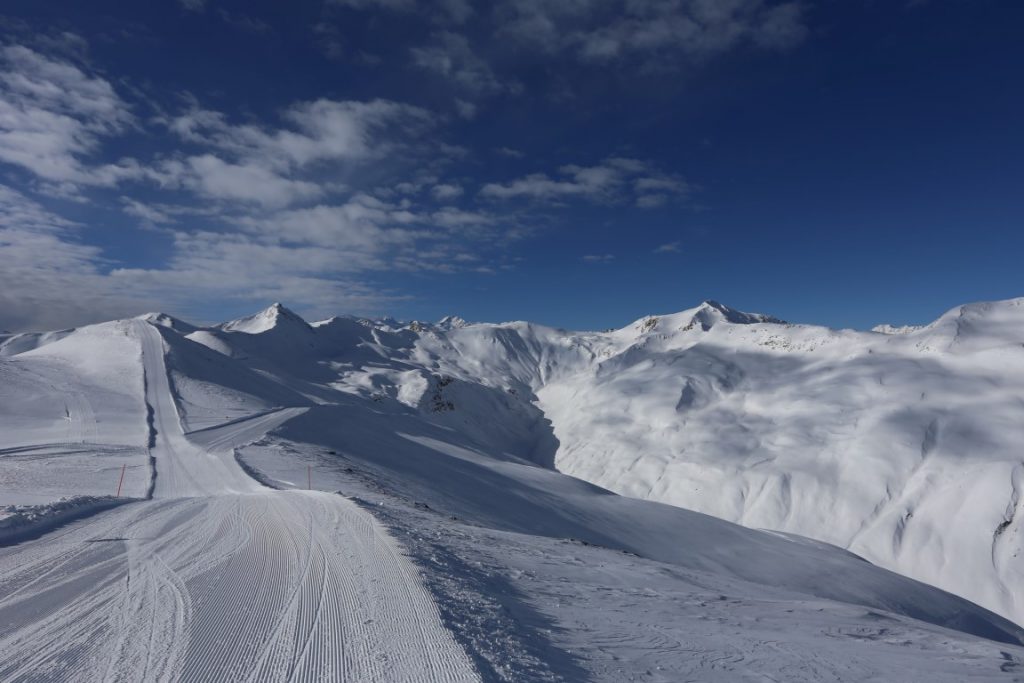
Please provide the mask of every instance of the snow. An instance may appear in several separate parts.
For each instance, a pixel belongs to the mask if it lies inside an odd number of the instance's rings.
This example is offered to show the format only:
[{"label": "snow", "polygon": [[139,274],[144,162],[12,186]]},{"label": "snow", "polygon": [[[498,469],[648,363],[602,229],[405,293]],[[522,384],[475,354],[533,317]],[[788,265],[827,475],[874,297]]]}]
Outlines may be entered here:
[{"label": "snow", "polygon": [[[1024,436],[1024,299],[957,307],[929,326],[896,336],[786,324],[769,316],[739,313],[712,301],[679,313],[646,317],[611,333],[574,333],[523,323],[472,326],[452,331],[430,330],[421,335],[412,351],[396,351],[391,357],[487,390],[516,390],[524,402],[539,408],[552,426],[538,463],[550,458],[557,469],[629,496],[671,503],[750,526],[797,533],[846,547],[878,564],[960,594],[1016,620],[1024,620],[1024,603],[1016,588],[1023,581],[1019,445]],[[447,421],[472,413],[476,406],[464,403]],[[538,446],[523,442],[520,453]]]},{"label": "snow", "polygon": [[307,323],[298,316],[279,303],[275,303],[267,308],[253,315],[223,324],[220,329],[230,332],[239,332],[247,334],[258,334],[289,326],[300,328],[308,327]]},{"label": "snow", "polygon": [[[503,461],[445,442],[445,430],[435,429],[433,435],[381,437],[381,425],[400,420],[400,430],[416,429],[415,418],[361,414],[352,406],[315,408],[334,413],[330,419],[308,412],[263,441],[240,450],[242,459],[276,485],[305,487],[306,465],[315,486],[357,498],[384,520],[426,570],[426,580],[451,628],[497,680],[731,680],[765,675],[780,680],[885,680],[895,670],[921,672],[937,680],[1000,677],[1007,652],[1011,671],[1021,648],[1000,645],[993,651],[983,640],[965,639],[937,626],[925,626],[905,615],[1001,639],[991,619],[956,598],[879,569],[837,549],[797,539],[768,535],[676,508],[622,498],[573,479],[523,463]],[[1014,634],[1019,629],[997,620]]]},{"label": "snow", "polygon": [[680,505],[754,527],[790,531],[847,547],[876,563],[962,595],[1018,621],[1024,619],[1024,604],[1015,588],[1024,578],[1021,550],[1019,445],[1024,437],[1024,405],[1019,401],[1024,382],[1024,307],[1018,300],[956,309],[929,327],[895,337],[776,324],[718,325],[707,331],[680,329],[676,320],[631,342],[592,339],[590,345],[606,359],[561,381],[549,382],[536,392],[560,445],[555,465],[563,471],[628,495]]},{"label": "snow", "polygon": [[99,517],[94,524],[75,526],[48,544],[31,544],[0,550],[4,595],[0,610],[4,630],[0,636],[0,677],[4,680],[327,680],[462,681],[479,680],[466,656],[441,624],[436,607],[416,580],[415,569],[374,519],[337,495],[305,492],[183,498],[125,506]]},{"label": "snow", "polygon": [[441,623],[440,614],[398,545],[372,517],[338,495],[310,492],[275,492],[248,476],[233,458],[233,449],[302,411],[279,411],[222,426],[196,443],[187,439],[180,425],[165,358],[164,338],[156,326],[139,319],[128,330],[140,344],[145,380],[145,403],[150,409],[149,447],[159,469],[152,501],[121,507],[88,523],[77,523],[47,542],[0,549],[0,622],[11,625],[0,632],[0,680],[324,680],[479,681],[469,658]]},{"label": "snow", "polygon": [[0,508],[0,546],[5,546],[36,538],[74,520],[130,502],[131,498],[117,498],[113,496],[77,496],[39,505],[7,505]]},{"label": "snow", "polygon": [[11,356],[31,350],[59,340],[71,333],[73,329],[39,333],[26,333],[10,335],[0,335],[0,357]]},{"label": "snow", "polygon": [[883,334],[893,335],[902,334],[908,334],[919,331],[923,327],[909,325],[899,326],[895,326],[888,324],[880,324],[873,327],[871,331]]},{"label": "snow", "polygon": [[150,477],[148,458],[145,449],[145,412],[141,399],[143,384],[138,345],[129,333],[129,322],[91,326],[53,336],[48,343],[0,360],[0,504],[45,504],[65,497],[114,495],[123,465],[126,469],[123,495],[144,497]]},{"label": "snow", "polygon": [[[710,302],[680,313],[647,317],[611,333],[571,332],[527,323],[471,324],[453,318],[434,324],[336,317],[311,325],[279,304],[241,320],[201,329],[158,313],[53,335],[0,359],[0,500],[15,530],[45,520],[0,553],[0,680],[342,679],[347,680],[1013,680],[1024,662],[1024,629],[984,608],[1019,620],[1021,459],[1024,299],[960,307],[920,330],[884,334],[793,325]],[[133,475],[127,499],[108,499],[122,462]]]}]

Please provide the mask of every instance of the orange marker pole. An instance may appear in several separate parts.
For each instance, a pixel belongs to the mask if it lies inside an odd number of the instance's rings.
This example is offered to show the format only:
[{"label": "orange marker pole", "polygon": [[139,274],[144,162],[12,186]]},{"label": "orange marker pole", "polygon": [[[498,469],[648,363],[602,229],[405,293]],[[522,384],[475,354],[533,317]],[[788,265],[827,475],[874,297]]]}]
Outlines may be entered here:
[{"label": "orange marker pole", "polygon": [[117,489],[117,492],[115,497],[119,497],[121,490],[125,473],[126,465],[127,464],[123,464]]}]

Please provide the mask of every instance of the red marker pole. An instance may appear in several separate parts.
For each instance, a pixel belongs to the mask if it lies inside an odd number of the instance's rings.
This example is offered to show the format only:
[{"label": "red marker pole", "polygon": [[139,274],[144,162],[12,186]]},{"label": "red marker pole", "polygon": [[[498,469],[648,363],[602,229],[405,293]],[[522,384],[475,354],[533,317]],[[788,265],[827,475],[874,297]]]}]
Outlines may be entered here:
[{"label": "red marker pole", "polygon": [[123,464],[121,472],[117,489],[117,492],[115,497],[119,497],[121,490],[125,473],[126,465],[127,464]]},{"label": "red marker pole", "polygon": [[307,465],[307,489],[311,490],[311,465]]}]

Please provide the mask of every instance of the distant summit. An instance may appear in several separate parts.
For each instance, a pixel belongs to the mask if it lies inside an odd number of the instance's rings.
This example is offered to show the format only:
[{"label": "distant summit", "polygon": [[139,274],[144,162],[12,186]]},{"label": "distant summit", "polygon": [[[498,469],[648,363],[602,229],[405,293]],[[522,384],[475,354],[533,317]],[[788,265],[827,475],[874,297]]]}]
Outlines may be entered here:
[{"label": "distant summit", "polygon": [[470,324],[461,317],[449,315],[444,317],[436,323],[436,326],[441,329],[446,330],[457,329],[466,327]]},{"label": "distant summit", "polygon": [[727,322],[733,324],[756,324],[763,323],[786,324],[784,320],[765,314],[744,312],[731,308],[713,300],[706,300],[694,311],[693,318],[707,324],[709,328],[717,322]]},{"label": "distant summit", "polygon": [[642,335],[657,330],[662,333],[668,330],[677,330],[685,332],[695,329],[708,331],[718,324],[724,323],[738,325],[764,324],[788,324],[784,320],[765,314],[744,312],[731,308],[713,300],[706,300],[697,307],[671,314],[656,316],[648,316],[636,322],[630,327],[639,330]]},{"label": "distant summit", "polygon": [[230,332],[240,332],[248,334],[259,334],[283,327],[299,327],[307,330],[311,329],[310,325],[301,317],[280,303],[275,302],[263,310],[253,315],[225,323],[220,326],[222,330]]}]

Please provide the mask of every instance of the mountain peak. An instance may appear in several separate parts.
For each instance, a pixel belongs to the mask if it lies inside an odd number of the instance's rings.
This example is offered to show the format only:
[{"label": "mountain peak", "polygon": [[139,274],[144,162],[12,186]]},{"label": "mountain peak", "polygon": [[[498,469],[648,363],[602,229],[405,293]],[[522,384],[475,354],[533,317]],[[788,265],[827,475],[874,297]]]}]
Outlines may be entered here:
[{"label": "mountain peak", "polygon": [[226,331],[239,332],[250,334],[257,334],[269,331],[284,326],[299,327],[310,330],[309,324],[302,318],[279,302],[275,302],[258,313],[223,324],[220,328]]},{"label": "mountain peak", "polygon": [[757,313],[748,313],[734,309],[714,300],[704,300],[697,308],[684,312],[680,315],[689,317],[682,326],[683,332],[699,327],[704,331],[708,331],[717,324],[724,323],[739,325],[746,325],[764,323],[786,324],[783,320],[768,315]]},{"label": "mountain peak", "polygon": [[269,306],[257,315],[272,315],[278,317],[284,317],[302,320],[300,316],[279,302],[274,302]]},{"label": "mountain peak", "polygon": [[436,326],[441,329],[448,330],[467,327],[470,324],[465,320],[458,316],[448,315],[437,322]]}]

